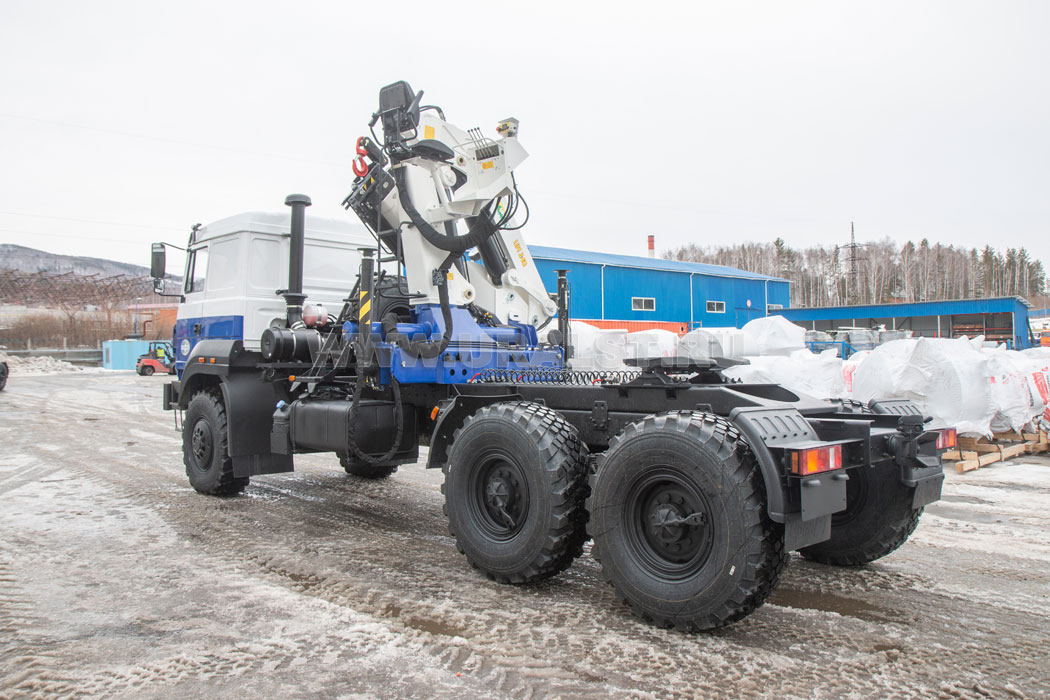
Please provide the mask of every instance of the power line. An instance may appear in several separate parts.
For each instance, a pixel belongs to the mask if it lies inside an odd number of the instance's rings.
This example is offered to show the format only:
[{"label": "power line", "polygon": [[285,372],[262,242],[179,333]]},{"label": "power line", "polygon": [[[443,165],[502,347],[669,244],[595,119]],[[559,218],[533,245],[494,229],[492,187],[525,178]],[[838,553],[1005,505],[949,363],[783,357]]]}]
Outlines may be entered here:
[{"label": "power line", "polygon": [[98,236],[94,236],[75,234],[61,234],[45,233],[15,229],[0,228],[0,232],[32,236],[38,236],[56,238],[81,239],[112,242],[131,243],[142,243],[142,240]]},{"label": "power line", "polygon": [[1,215],[48,219],[71,222],[141,228],[148,228],[161,230],[178,231],[183,231],[188,229],[185,227],[161,226],[149,224],[117,222],[86,219],[29,213],[19,212],[5,212],[0,212]]},{"label": "power line", "polygon": [[313,160],[285,154],[257,151],[246,149],[176,139],[148,134],[128,132],[100,127],[90,126],[57,120],[37,117],[0,112],[0,117],[88,131],[116,136],[154,141],[183,146],[187,146],[269,158],[297,161],[302,163],[335,167],[349,171],[352,167],[347,163],[341,163]]}]

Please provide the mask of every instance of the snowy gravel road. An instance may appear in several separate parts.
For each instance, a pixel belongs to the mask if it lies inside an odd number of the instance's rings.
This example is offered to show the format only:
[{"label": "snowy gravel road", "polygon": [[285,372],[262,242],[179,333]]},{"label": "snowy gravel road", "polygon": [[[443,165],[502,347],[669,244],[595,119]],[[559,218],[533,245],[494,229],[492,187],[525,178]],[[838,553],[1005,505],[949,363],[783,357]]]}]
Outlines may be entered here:
[{"label": "snowy gravel road", "polygon": [[243,497],[216,500],[193,493],[184,477],[179,436],[158,404],[163,377],[142,378],[130,373],[73,373],[31,377],[12,375],[0,405],[0,698],[417,698],[666,697],[1034,698],[1050,696],[1050,460],[1030,458],[947,478],[944,500],[928,508],[914,537],[897,553],[859,570],[835,569],[793,559],[771,601],[741,623],[716,633],[689,635],[652,628],[634,619],[601,580],[595,563],[586,553],[570,570],[539,586],[519,588],[493,584],[469,568],[448,536],[441,508],[440,475],[411,465],[380,484],[346,476],[331,456],[300,457],[294,474],[255,478]]}]

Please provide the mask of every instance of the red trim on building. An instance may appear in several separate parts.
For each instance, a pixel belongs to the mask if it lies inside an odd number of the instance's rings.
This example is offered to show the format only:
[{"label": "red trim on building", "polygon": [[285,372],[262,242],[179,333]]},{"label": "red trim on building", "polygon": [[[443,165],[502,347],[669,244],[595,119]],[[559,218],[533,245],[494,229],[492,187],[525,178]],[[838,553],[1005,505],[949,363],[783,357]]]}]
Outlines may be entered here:
[{"label": "red trim on building", "polygon": [[625,329],[630,332],[658,329],[668,330],[675,333],[680,336],[683,335],[689,331],[688,324],[679,322],[622,321],[606,320],[572,319],[577,320],[602,329]]}]

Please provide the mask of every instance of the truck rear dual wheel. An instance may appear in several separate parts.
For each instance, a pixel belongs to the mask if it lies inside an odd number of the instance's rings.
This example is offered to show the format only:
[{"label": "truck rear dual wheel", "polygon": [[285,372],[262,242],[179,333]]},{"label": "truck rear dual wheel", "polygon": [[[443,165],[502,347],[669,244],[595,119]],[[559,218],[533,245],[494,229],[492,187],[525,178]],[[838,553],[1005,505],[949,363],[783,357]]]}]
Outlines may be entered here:
[{"label": "truck rear dual wheel", "polygon": [[237,494],[243,491],[250,481],[247,477],[238,478],[233,475],[233,462],[228,453],[228,441],[227,418],[221,392],[215,388],[198,391],[190,400],[185,416],[183,428],[184,461],[187,475],[194,489],[203,494],[224,496]]},{"label": "truck rear dual wheel", "polygon": [[847,508],[832,516],[831,539],[799,550],[804,557],[821,563],[840,566],[860,566],[884,557],[901,546],[915,529],[923,508],[912,508],[913,490],[900,483],[896,466],[891,463],[871,468],[850,469],[847,485]]},{"label": "truck rear dual wheel", "polygon": [[520,584],[548,578],[567,568],[581,552],[586,539],[587,451],[573,427],[556,412],[536,403],[518,402],[487,405],[468,418],[454,435],[442,488],[450,532],[470,563],[498,582]]},{"label": "truck rear dual wheel", "polygon": [[786,560],[782,527],[768,519],[764,487],[755,459],[731,424],[715,415],[684,411],[656,414],[627,426],[611,443],[592,481],[589,530],[594,540],[592,554],[601,564],[603,575],[640,617],[659,626],[694,631],[720,627],[740,619],[759,607],[777,584]]}]

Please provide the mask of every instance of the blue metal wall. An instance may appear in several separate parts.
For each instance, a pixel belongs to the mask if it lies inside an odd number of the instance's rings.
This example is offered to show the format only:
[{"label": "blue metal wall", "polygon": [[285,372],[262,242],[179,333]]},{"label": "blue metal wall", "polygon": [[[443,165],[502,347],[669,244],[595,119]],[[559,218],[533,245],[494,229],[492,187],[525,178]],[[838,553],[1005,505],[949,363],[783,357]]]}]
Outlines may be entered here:
[{"label": "blue metal wall", "polygon": [[115,340],[103,342],[103,367],[107,369],[122,370],[135,369],[138,356],[149,352],[150,340]]},{"label": "blue metal wall", "polygon": [[[571,292],[570,312],[573,318],[626,321],[690,323],[692,327],[740,327],[749,320],[766,315],[767,303],[789,307],[790,286],[787,281],[720,276],[682,271],[607,265],[557,259],[534,258],[545,287],[550,293],[556,290],[557,269],[566,269]],[[651,311],[637,311],[632,308],[632,297],[650,297],[655,299],[655,309]],[[707,301],[721,301],[725,303],[725,313],[707,313]]]},{"label": "blue metal wall", "polygon": [[[867,325],[874,320],[885,319],[932,318],[985,314],[1008,313],[1013,315],[1015,336],[1012,345],[1019,348],[1029,347],[1029,308],[1024,302],[1014,296],[1000,298],[955,300],[893,304],[785,309],[776,312],[794,323],[803,324],[813,321],[836,321],[843,325]],[[950,327],[944,327],[941,334],[950,335]]]}]

